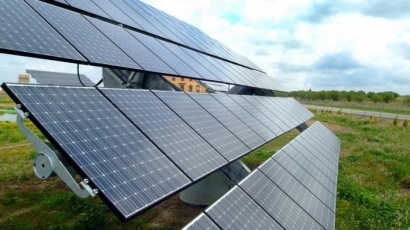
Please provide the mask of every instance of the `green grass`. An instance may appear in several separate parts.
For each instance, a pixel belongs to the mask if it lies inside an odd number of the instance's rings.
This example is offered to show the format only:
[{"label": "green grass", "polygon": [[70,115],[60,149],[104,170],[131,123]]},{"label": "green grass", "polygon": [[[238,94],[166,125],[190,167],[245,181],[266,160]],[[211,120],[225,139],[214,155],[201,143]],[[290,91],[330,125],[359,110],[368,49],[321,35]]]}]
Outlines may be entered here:
[{"label": "green grass", "polygon": [[318,100],[299,100],[301,104],[314,105],[331,107],[347,109],[352,109],[370,111],[379,112],[392,113],[397,114],[410,115],[410,107],[404,104],[403,103],[403,98],[399,98],[389,103],[379,103],[375,104],[374,102],[367,100],[362,103],[360,103],[353,101],[349,102],[345,100],[343,100],[336,102],[329,100],[322,101]]},{"label": "green grass", "polygon": [[[342,148],[339,166],[336,224],[336,229],[408,229],[410,225],[410,198],[401,194],[399,189],[410,188],[410,128],[403,128],[400,122],[397,127],[393,126],[391,120],[376,121],[366,118],[342,115],[316,113],[316,119],[327,125],[342,140]],[[99,198],[93,198],[81,199],[75,196],[59,178],[51,178],[44,181],[37,179],[32,172],[32,160],[36,153],[30,145],[16,148],[6,149],[0,149],[0,229],[157,229],[179,229],[197,215],[202,209],[186,206],[178,201],[178,197],[174,197],[143,213],[138,217],[127,223],[121,223]],[[298,131],[294,130],[270,142],[241,159],[252,169],[256,167],[298,135]],[[0,146],[17,145],[27,143],[24,136],[19,132],[14,122],[0,122]],[[28,126],[44,139],[29,121]]]}]

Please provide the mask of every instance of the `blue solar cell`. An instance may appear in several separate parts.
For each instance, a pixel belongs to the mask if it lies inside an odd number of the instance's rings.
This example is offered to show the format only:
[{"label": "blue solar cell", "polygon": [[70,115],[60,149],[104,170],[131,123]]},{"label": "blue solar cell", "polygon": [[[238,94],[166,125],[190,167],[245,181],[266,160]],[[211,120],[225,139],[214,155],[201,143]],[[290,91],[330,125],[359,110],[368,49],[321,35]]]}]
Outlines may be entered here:
[{"label": "blue solar cell", "polygon": [[243,108],[230,97],[226,94],[212,94],[213,97],[224,106],[234,114],[249,127],[266,141],[269,141],[275,137],[275,134],[270,131],[256,118],[251,114]]},{"label": "blue solar cell", "polygon": [[323,229],[314,219],[305,212],[301,207],[259,170],[255,170],[252,174],[239,183],[239,186],[274,218],[284,229]]},{"label": "blue solar cell", "polygon": [[156,39],[152,37],[138,33],[133,31],[126,30],[143,44],[150,50],[158,56],[178,73],[178,75],[194,78],[202,79],[202,77],[182,60],[169,50]]},{"label": "blue solar cell", "polygon": [[112,18],[118,22],[135,28],[140,30],[144,30],[137,22],[133,20],[129,17],[121,10],[114,4],[109,0],[91,0],[97,5]]},{"label": "blue solar cell", "polygon": [[250,152],[250,149],[248,148],[224,126],[197,103],[185,93],[181,92],[154,91],[155,94],[169,107],[213,147],[228,161],[232,161]]},{"label": "blue solar cell", "polygon": [[89,178],[91,185],[98,189],[99,193],[110,205],[122,219],[128,219],[160,200],[182,188],[192,182],[162,153],[117,109],[100,93],[94,88],[54,87],[27,85],[3,85],[7,92],[20,103],[25,111],[29,112],[29,117],[64,156],[69,158],[84,178]]},{"label": "blue solar cell", "polygon": [[275,160],[271,158],[258,168],[268,177],[283,191],[290,197],[303,209],[325,229],[334,229],[334,214],[331,209],[324,204],[307,189],[279,164]]},{"label": "blue solar cell", "polygon": [[269,117],[262,113],[257,106],[257,104],[252,104],[247,101],[243,96],[239,95],[229,95],[231,98],[248,112],[251,114],[259,121],[271,132],[275,135],[271,138],[273,138],[280,135],[284,133],[284,132],[279,126],[279,125],[274,122],[275,118]]},{"label": "blue solar cell", "polygon": [[216,223],[223,229],[247,229],[251,230],[260,229],[284,229],[256,203],[239,187],[235,186],[225,195],[219,200],[209,207],[206,212],[212,219]]},{"label": "blue solar cell", "polygon": [[90,61],[96,63],[107,65],[131,68],[134,69],[142,69],[138,65],[101,33],[89,22],[80,14],[42,2],[33,0],[28,0],[29,3],[51,24]]},{"label": "blue solar cell", "polygon": [[190,127],[150,91],[143,90],[119,89],[100,89],[153,143],[154,143],[181,169],[193,180],[197,180],[228,163],[224,158]]},{"label": "blue solar cell", "polygon": [[88,17],[85,17],[94,25],[119,47],[140,66],[146,71],[173,75],[177,74],[174,70],[170,68],[167,64],[154,53],[146,47],[136,39],[129,33],[121,27]]},{"label": "blue solar cell", "polygon": [[220,229],[209,217],[202,213],[200,215],[193,220],[186,226],[182,229],[185,230],[218,230]]},{"label": "blue solar cell", "polygon": [[93,2],[92,1],[76,0],[66,0],[70,5],[79,9],[98,15],[102,17],[109,18],[110,20],[110,17],[100,8]]},{"label": "blue solar cell", "polygon": [[1,0],[0,3],[0,49],[3,52],[17,52],[25,54],[33,54],[41,56],[45,56],[63,59],[75,60],[81,62],[86,62],[87,60],[79,53],[62,37],[24,1],[19,0],[17,1]]},{"label": "blue solar cell", "polygon": [[225,107],[209,94],[189,93],[191,94],[187,94],[196,101],[206,110],[219,121],[235,135],[252,150],[255,149],[265,143],[265,141],[243,122]]},{"label": "blue solar cell", "polygon": [[187,53],[184,48],[182,48],[179,46],[163,41],[158,41],[173,53],[184,62],[198,73],[203,78],[208,80],[217,81],[221,81],[221,80],[206,68],[205,69],[204,65],[199,62]]},{"label": "blue solar cell", "polygon": [[[278,128],[278,132],[274,134],[280,135],[288,131],[292,128],[294,128],[295,127],[290,127],[278,117],[268,109],[271,107],[263,98],[265,97],[257,96],[241,96],[245,99],[263,114],[267,117],[273,122],[275,123]],[[279,110],[282,108],[275,108]]]}]

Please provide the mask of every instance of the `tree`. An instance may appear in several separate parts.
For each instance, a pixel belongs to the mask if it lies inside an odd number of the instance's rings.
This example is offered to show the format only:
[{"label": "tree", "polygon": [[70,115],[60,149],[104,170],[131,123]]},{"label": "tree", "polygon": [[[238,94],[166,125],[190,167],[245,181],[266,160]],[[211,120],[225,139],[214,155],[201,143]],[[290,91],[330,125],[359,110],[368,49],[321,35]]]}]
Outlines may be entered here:
[{"label": "tree", "polygon": [[362,103],[363,103],[363,102],[366,98],[366,93],[363,91],[360,91],[356,92],[354,97],[357,102]]},{"label": "tree", "polygon": [[323,101],[327,98],[327,94],[326,91],[323,90],[318,92],[317,91],[317,95],[318,99],[319,99]]},{"label": "tree", "polygon": [[329,95],[332,100],[336,102],[337,101],[339,101],[341,97],[341,93],[339,91],[331,90],[333,91],[329,91]]},{"label": "tree", "polygon": [[355,92],[354,91],[350,91],[346,93],[345,96],[346,100],[349,102],[351,102],[353,100]]},{"label": "tree", "polygon": [[410,106],[410,95],[408,95],[404,97],[403,103],[409,106]]},{"label": "tree", "polygon": [[395,99],[395,95],[393,91],[392,93],[391,91],[389,92],[382,92],[378,94],[381,95],[383,100],[385,103],[389,103],[389,101],[391,101]]},{"label": "tree", "polygon": [[371,92],[371,91],[367,93],[367,97],[370,99],[372,99],[375,94],[376,96],[376,93],[375,92]]},{"label": "tree", "polygon": [[381,102],[383,100],[382,96],[378,95],[380,94],[376,94],[372,96],[371,100],[376,104],[379,102]]}]

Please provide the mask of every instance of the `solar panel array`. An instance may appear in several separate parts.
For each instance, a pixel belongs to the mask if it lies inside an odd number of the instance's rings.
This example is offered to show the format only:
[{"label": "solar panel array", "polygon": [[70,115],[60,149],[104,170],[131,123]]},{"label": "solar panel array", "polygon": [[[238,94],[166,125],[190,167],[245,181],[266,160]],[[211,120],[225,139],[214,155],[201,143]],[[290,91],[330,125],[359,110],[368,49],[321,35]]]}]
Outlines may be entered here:
[{"label": "solar panel array", "polygon": [[257,66],[242,56],[235,53],[225,46],[208,36],[198,29],[137,0],[90,0],[86,1],[74,0],[67,0],[62,8],[62,0],[57,3],[55,1],[21,0],[12,1],[0,0],[0,32],[0,52],[80,63],[108,67],[150,72],[169,75],[189,77],[199,79],[260,88],[284,91],[283,87],[271,77],[262,72]]},{"label": "solar panel array", "polygon": [[[338,157],[340,149],[340,140],[319,122],[316,122],[286,146],[270,158],[221,198],[203,212],[199,218],[188,224],[184,229],[197,229],[196,226],[201,226],[206,218],[207,227],[214,224],[221,229],[334,229],[335,221],[336,189],[338,165]],[[328,160],[333,162],[326,166],[322,163]],[[308,139],[308,143],[301,143]]]},{"label": "solar panel array", "polygon": [[56,72],[43,71],[33,70],[26,70],[27,73],[30,74],[32,78],[36,79],[36,80],[38,84],[55,85],[77,86],[82,86],[81,81],[85,86],[93,86],[96,84],[89,79],[89,78],[82,74],[80,74],[80,75],[81,83],[77,74],[73,74]]},{"label": "solar panel array", "polygon": [[[141,211],[215,171],[249,152],[267,141],[221,103],[214,99],[213,95],[207,94],[200,96],[178,92],[166,92],[142,90],[59,86],[8,84],[4,83],[2,86],[17,104],[22,104],[22,110],[29,113],[29,117],[54,145],[71,163],[84,178],[89,178],[92,186],[98,189],[102,198],[115,212],[123,220],[131,218]],[[291,109],[291,100],[284,98],[272,98],[254,97],[260,105],[270,106],[268,101],[283,103],[289,107],[287,116],[298,111]],[[235,111],[240,114],[248,112],[235,102]],[[264,115],[256,108],[251,116],[258,117]],[[312,117],[312,113],[306,113],[305,121]],[[312,148],[320,148],[312,142]],[[276,108],[282,111],[282,106]],[[264,127],[269,131],[270,126]],[[232,97],[225,94],[226,98]],[[231,96],[237,98],[243,96]],[[210,105],[210,100],[214,105]]]}]

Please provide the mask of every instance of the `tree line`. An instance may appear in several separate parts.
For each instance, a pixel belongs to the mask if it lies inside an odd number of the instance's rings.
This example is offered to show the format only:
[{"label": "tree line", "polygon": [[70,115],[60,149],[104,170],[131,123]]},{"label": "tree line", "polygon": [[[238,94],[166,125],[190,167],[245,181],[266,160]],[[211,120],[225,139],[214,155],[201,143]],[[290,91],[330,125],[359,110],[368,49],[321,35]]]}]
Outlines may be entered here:
[{"label": "tree line", "polygon": [[[367,93],[361,90],[357,91],[340,91],[334,90],[324,91],[326,90],[318,91],[310,91],[312,90],[306,91],[301,90],[299,91],[293,91],[289,93],[289,96],[303,100],[319,100],[323,101],[328,100],[332,100],[336,102],[345,99],[349,102],[354,101],[361,103],[366,100],[370,100],[376,103],[382,102],[387,103],[394,101],[400,96],[398,93],[391,91],[377,92],[379,93],[373,92],[369,92]],[[410,95],[404,97],[403,103],[410,106]]]}]

